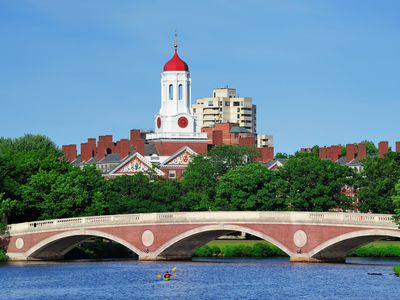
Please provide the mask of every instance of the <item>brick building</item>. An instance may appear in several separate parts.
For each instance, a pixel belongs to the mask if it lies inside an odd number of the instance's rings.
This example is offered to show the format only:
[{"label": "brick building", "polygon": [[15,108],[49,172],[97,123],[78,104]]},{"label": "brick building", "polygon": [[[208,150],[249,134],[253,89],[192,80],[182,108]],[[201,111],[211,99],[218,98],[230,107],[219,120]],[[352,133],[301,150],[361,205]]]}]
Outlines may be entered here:
[{"label": "brick building", "polygon": [[140,172],[154,172],[158,175],[170,178],[180,178],[184,170],[194,155],[207,153],[209,148],[215,145],[225,144],[234,145],[243,145],[256,148],[260,154],[258,160],[265,163],[273,159],[273,147],[269,144],[257,148],[257,137],[256,133],[239,124],[227,123],[217,124],[213,127],[201,128],[197,127],[197,119],[193,112],[191,101],[191,79],[188,65],[179,57],[176,43],[174,43],[174,56],[164,65],[161,75],[161,103],[159,112],[155,115],[154,122],[155,129],[151,132],[143,132],[137,129],[131,130],[129,139],[122,139],[114,142],[112,135],[106,135],[95,138],[90,138],[80,145],[80,155],[77,155],[77,145],[66,145],[62,146],[66,159],[75,165],[82,167],[86,165],[94,165],[107,177],[111,177],[123,175],[130,175]]}]

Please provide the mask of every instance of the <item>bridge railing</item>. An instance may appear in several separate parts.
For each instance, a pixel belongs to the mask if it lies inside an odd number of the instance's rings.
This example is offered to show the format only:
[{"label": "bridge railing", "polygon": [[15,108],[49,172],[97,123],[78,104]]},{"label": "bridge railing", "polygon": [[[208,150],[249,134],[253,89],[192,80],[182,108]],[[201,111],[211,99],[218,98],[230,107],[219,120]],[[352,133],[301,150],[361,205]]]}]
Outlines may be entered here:
[{"label": "bridge railing", "polygon": [[8,225],[8,231],[12,234],[18,234],[32,232],[57,230],[67,228],[79,228],[108,226],[120,226],[143,224],[157,224],[202,223],[267,223],[318,224],[350,226],[366,226],[391,228],[395,229],[399,227],[392,221],[392,215],[378,214],[345,213],[339,212],[321,212],[259,211],[231,212],[222,211],[218,212],[181,212],[159,213],[135,214],[113,215],[84,217],[50,220],[30,222]]}]

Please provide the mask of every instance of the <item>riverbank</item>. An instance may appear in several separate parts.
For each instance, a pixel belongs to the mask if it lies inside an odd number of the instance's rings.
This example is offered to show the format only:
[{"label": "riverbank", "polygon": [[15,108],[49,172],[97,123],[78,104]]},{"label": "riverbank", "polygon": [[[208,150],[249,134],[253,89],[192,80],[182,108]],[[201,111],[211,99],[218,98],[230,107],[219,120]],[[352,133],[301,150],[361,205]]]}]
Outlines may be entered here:
[{"label": "riverbank", "polygon": [[[195,252],[194,257],[285,257],[288,255],[273,244],[260,240],[214,240],[203,246]],[[363,246],[355,250],[349,254],[349,257],[375,257],[379,258],[392,257],[400,257],[400,242],[396,241],[378,241]]]}]

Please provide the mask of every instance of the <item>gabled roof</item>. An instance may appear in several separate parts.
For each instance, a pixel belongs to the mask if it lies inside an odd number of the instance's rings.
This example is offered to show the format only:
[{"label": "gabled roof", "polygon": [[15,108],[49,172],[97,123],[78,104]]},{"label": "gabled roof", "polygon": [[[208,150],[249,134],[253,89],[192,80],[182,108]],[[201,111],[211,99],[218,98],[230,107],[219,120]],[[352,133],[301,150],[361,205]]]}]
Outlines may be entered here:
[{"label": "gabled roof", "polygon": [[275,167],[281,167],[286,163],[287,159],[274,159],[264,165],[270,170],[273,169]]},{"label": "gabled roof", "polygon": [[166,160],[161,164],[160,168],[169,167],[186,167],[189,163],[192,157],[196,155],[197,155],[197,153],[187,146],[185,146],[173,154]]},{"label": "gabled roof", "polygon": [[112,176],[125,175],[132,175],[140,172],[144,172],[148,170],[154,170],[158,176],[163,176],[166,174],[157,168],[153,168],[151,162],[147,160],[147,159],[137,152],[135,152],[130,155],[114,168],[114,169],[108,174]]}]

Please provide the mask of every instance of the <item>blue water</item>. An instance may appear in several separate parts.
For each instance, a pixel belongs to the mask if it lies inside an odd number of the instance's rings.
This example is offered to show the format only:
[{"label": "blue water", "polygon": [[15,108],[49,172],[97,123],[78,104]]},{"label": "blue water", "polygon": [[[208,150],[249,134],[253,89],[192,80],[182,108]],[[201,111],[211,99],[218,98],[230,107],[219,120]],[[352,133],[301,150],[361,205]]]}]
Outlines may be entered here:
[{"label": "blue water", "polygon": [[[228,259],[187,262],[140,262],[136,261],[24,263],[0,265],[0,299],[175,299],[321,299],[399,299],[400,285],[400,278],[393,275],[392,266],[398,262],[392,261],[357,259],[349,260],[350,264],[293,264],[284,259],[244,260],[229,260]],[[176,275],[172,281],[163,281],[157,278],[155,274],[161,274],[174,266],[177,266]],[[381,276],[368,275],[368,273],[382,273]]]}]

